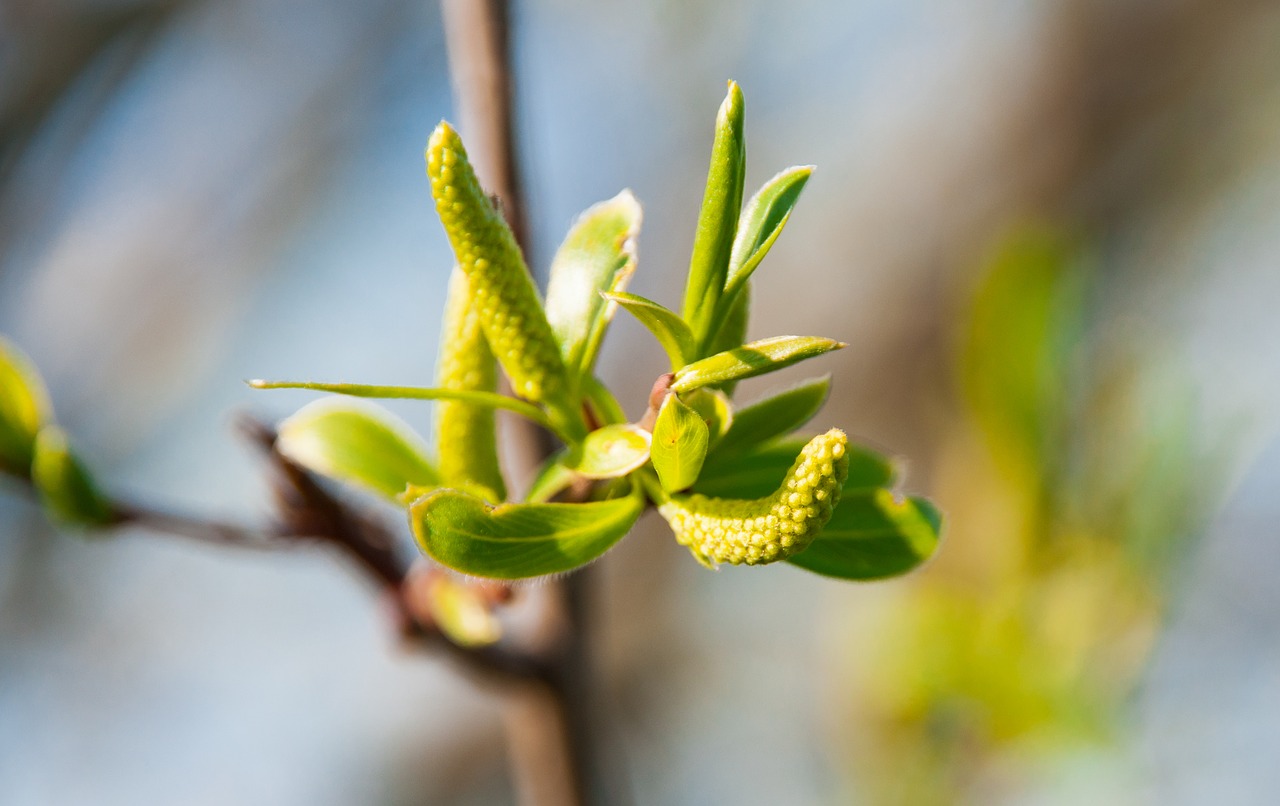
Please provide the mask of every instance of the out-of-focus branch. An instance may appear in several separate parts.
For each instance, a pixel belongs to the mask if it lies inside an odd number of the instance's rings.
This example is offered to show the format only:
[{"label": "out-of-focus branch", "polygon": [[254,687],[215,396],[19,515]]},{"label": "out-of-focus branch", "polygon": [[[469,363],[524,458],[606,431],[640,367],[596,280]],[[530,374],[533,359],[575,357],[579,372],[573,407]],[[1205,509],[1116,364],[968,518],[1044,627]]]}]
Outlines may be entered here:
[{"label": "out-of-focus branch", "polygon": [[528,235],[514,132],[513,88],[509,59],[509,3],[504,0],[443,0],[442,7],[449,63],[457,103],[459,128],[466,139],[469,158],[483,187],[501,199],[505,216],[522,248],[528,249]]},{"label": "out-of-focus branch", "polygon": [[[554,584],[552,592],[560,611],[547,616],[557,629],[549,689],[530,691],[529,696],[514,700],[506,711],[514,776],[522,802],[534,804],[590,803],[606,799],[597,760],[599,751],[591,726],[589,658],[585,627],[585,587],[589,582],[589,569],[583,569]],[[450,68],[455,90],[460,128],[468,144],[468,153],[483,186],[497,195],[514,234],[526,255],[530,253],[515,139],[514,91],[510,64],[509,17],[511,4],[505,0],[443,0],[442,7]],[[520,473],[531,477],[533,469],[553,448],[545,432],[524,425],[514,432]]]}]

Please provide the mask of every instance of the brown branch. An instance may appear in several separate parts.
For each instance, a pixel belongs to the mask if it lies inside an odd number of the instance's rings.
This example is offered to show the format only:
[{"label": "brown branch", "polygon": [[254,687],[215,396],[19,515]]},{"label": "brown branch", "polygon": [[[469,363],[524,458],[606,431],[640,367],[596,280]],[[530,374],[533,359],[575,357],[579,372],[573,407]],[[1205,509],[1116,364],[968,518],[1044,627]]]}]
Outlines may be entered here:
[{"label": "brown branch", "polygon": [[[548,617],[559,626],[548,688],[508,707],[507,719],[514,776],[522,802],[533,804],[586,804],[607,800],[598,762],[597,741],[592,728],[584,589],[589,583],[590,569],[581,569],[552,586],[562,612]],[[468,143],[468,152],[482,185],[497,195],[511,227],[526,256],[530,253],[516,148],[509,34],[510,4],[504,0],[443,0],[442,6],[451,75],[454,83],[460,127]],[[515,436],[525,477],[554,448],[545,432],[523,424]]]}]

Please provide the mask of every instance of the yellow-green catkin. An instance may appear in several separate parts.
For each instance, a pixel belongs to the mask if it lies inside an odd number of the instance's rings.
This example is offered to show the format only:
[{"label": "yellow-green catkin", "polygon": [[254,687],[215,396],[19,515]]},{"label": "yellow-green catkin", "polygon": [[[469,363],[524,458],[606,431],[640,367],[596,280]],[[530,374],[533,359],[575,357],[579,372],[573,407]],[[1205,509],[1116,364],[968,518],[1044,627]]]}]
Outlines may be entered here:
[{"label": "yellow-green catkin", "polygon": [[[506,491],[498,460],[494,409],[464,402],[443,400],[436,403],[436,428],[439,470],[444,485],[477,491],[496,504],[506,499]],[[468,278],[460,268],[454,268],[450,280],[437,367],[437,387],[456,391],[495,391],[497,382],[495,360],[483,333],[479,315],[472,304]]]},{"label": "yellow-green catkin", "polygon": [[515,394],[534,402],[558,403],[564,392],[566,375],[559,349],[518,246],[509,227],[479,185],[459,135],[447,122],[441,122],[432,134],[426,152],[427,171],[437,210],[460,266],[471,285],[472,301],[490,348],[511,381]]},{"label": "yellow-green catkin", "polygon": [[674,497],[658,507],[671,526],[679,543],[688,547],[699,560],[707,564],[723,563],[757,565],[783,560],[806,549],[830,519],[848,473],[847,437],[841,430],[833,429],[807,442],[781,485],[772,495],[752,500],[720,499],[697,495]]}]

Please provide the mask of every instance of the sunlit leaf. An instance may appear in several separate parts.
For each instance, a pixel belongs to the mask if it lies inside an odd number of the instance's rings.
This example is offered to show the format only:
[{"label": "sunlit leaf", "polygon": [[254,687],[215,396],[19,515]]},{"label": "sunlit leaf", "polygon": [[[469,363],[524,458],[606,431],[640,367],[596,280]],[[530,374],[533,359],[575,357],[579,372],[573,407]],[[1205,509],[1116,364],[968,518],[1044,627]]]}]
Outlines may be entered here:
[{"label": "sunlit leaf", "polygon": [[645,464],[649,460],[651,435],[639,426],[628,424],[606,425],[588,434],[584,441],[571,452],[565,462],[567,468],[585,477],[595,479],[613,478],[625,475]]},{"label": "sunlit leaf", "polygon": [[696,231],[683,308],[683,318],[690,326],[696,341],[700,344],[709,339],[717,304],[723,291],[741,206],[745,168],[744,99],[737,83],[730,81],[727,95],[718,112],[709,171]]},{"label": "sunlit leaf", "polygon": [[627,421],[626,415],[611,391],[593,375],[583,376],[582,383],[582,391],[593,414],[600,425],[621,424]]},{"label": "sunlit leaf", "polygon": [[264,390],[281,389],[299,389],[327,392],[360,398],[385,399],[452,400],[514,412],[556,433],[567,441],[572,441],[571,436],[560,427],[540,408],[523,400],[492,392],[454,390],[438,388],[363,384],[339,382],[283,381],[257,380],[246,381],[251,388]]},{"label": "sunlit leaf", "polygon": [[670,394],[664,400],[655,422],[651,452],[654,468],[665,491],[673,492],[688,488],[696,481],[706,456],[709,442],[709,432],[707,424],[698,413],[683,403],[677,394]]},{"label": "sunlit leaf", "polygon": [[[718,333],[711,341],[706,351],[707,354],[717,354],[745,344],[749,325],[751,301],[751,285],[749,282],[742,285],[727,313],[720,319]],[[727,395],[732,396],[736,387],[736,382],[730,381],[715,386]]]},{"label": "sunlit leaf", "polygon": [[66,435],[56,424],[42,427],[36,438],[31,469],[32,480],[47,511],[57,520],[71,525],[88,526],[103,526],[117,519],[114,508],[100,491],[85,467],[69,446]]},{"label": "sunlit leaf", "polygon": [[743,210],[732,249],[724,292],[718,304],[717,319],[724,320],[745,289],[751,275],[782,232],[803,189],[813,170],[813,166],[799,166],[786,169],[767,182],[750,201]]},{"label": "sunlit leaf", "polygon": [[567,460],[571,453],[570,449],[565,449],[545,461],[525,496],[525,503],[546,503],[563,491],[569,488],[581,476],[566,465]]},{"label": "sunlit leaf", "polygon": [[570,571],[599,557],[627,533],[642,512],[643,499],[636,495],[605,501],[576,504],[505,504],[493,507],[476,497],[452,490],[440,490],[417,500],[410,508],[410,520],[416,539],[424,551],[438,562],[457,571],[475,576],[505,579],[527,578]]},{"label": "sunlit leaf", "polygon": [[613,198],[590,207],[574,223],[552,262],[546,301],[546,316],[560,345],[566,368],[574,380],[590,374],[604,334],[616,306],[601,296],[601,292],[622,292],[634,271],[636,263],[636,240],[641,222],[641,208],[629,190],[625,190]]},{"label": "sunlit leaf", "polygon": [[709,447],[713,448],[732,426],[735,415],[730,400],[726,394],[716,389],[704,387],[681,395],[681,400],[698,414],[708,426]]},{"label": "sunlit leaf", "polygon": [[37,369],[27,356],[8,340],[0,335],[0,469],[26,476],[30,470],[35,440],[40,428],[52,418],[48,395]]},{"label": "sunlit leaf", "polygon": [[792,564],[820,574],[844,579],[867,580],[895,576],[911,570],[931,558],[939,543],[942,516],[927,500],[916,498],[899,498],[886,488],[844,492],[830,520],[809,547],[788,560]]},{"label": "sunlit leaf", "polygon": [[753,342],[709,357],[683,367],[675,373],[675,380],[671,388],[678,392],[690,391],[700,387],[745,379],[778,370],[803,360],[847,346],[832,339],[820,337],[782,336]]},{"label": "sunlit leaf", "polygon": [[[789,436],[752,449],[743,453],[713,452],[707,459],[693,488],[693,492],[719,498],[756,498],[769,494],[777,488],[808,439],[802,436]],[[894,483],[896,474],[892,463],[882,455],[861,446],[850,444],[847,448],[849,463],[848,475],[844,487],[845,491],[888,486]]]},{"label": "sunlit leaf", "polygon": [[306,468],[326,477],[363,487],[394,501],[409,485],[434,486],[440,483],[439,475],[426,457],[427,447],[409,425],[386,409],[371,403],[335,398],[327,398],[310,403],[282,422],[278,429],[277,447],[283,455]]},{"label": "sunlit leaf", "polygon": [[483,594],[471,585],[440,572],[426,588],[432,619],[453,642],[462,646],[471,647],[490,645],[500,640],[502,633],[500,623],[491,610]]},{"label": "sunlit leaf", "polygon": [[637,295],[626,293],[611,293],[604,296],[610,300],[618,303],[639,320],[657,339],[669,357],[673,371],[693,361],[696,354],[696,345],[692,332],[684,321],[678,315],[657,303]]},{"label": "sunlit leaf", "polygon": [[732,425],[721,441],[714,449],[716,453],[731,453],[740,452],[792,431],[808,422],[819,410],[827,398],[830,388],[830,375],[805,381],[801,384],[758,401],[735,412]]}]

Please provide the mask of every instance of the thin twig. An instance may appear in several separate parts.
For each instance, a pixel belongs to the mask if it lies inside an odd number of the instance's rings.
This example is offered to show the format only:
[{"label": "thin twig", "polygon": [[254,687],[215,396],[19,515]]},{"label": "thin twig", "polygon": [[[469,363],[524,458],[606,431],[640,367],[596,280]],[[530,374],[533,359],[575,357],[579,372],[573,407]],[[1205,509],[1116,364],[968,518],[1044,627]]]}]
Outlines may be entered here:
[{"label": "thin twig", "polygon": [[232,524],[127,503],[115,502],[114,507],[119,519],[115,525],[141,528],[149,531],[179,536],[216,545],[262,550],[279,549],[286,544],[288,538],[277,530],[255,530]]}]

